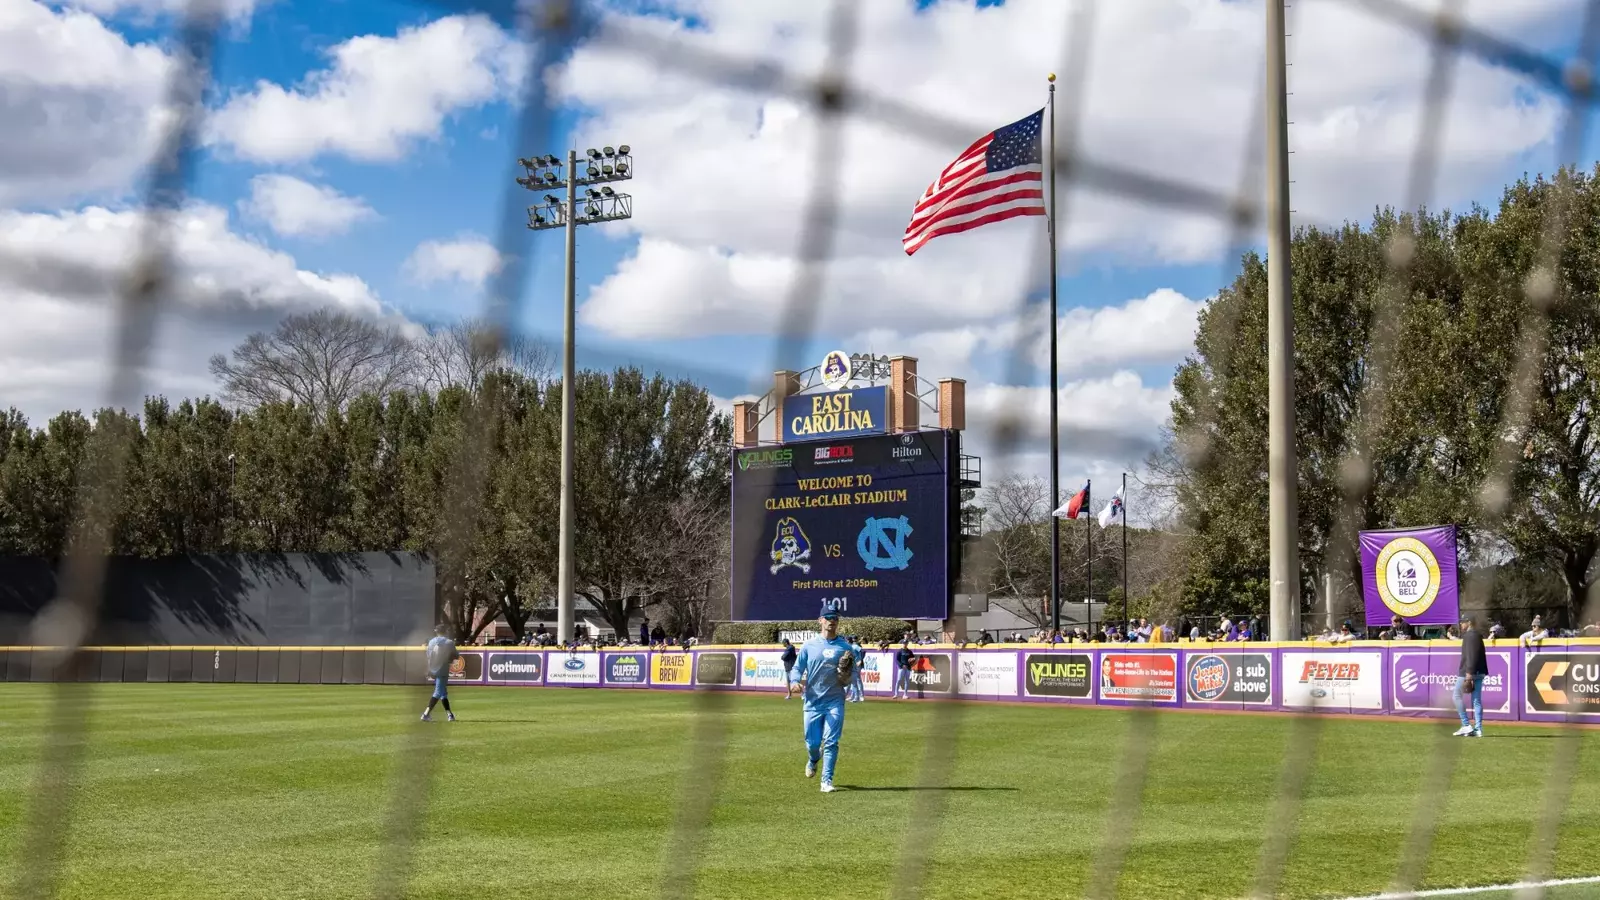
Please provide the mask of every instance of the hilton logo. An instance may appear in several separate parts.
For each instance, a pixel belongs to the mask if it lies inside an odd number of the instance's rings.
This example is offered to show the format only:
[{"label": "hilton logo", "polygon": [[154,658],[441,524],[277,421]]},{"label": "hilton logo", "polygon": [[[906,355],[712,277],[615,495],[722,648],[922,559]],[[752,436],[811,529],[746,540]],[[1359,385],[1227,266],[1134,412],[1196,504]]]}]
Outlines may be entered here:
[{"label": "hilton logo", "polygon": [[899,445],[891,448],[891,457],[897,459],[917,459],[924,455],[924,450],[922,446],[916,443],[913,435],[907,434],[900,437]]}]

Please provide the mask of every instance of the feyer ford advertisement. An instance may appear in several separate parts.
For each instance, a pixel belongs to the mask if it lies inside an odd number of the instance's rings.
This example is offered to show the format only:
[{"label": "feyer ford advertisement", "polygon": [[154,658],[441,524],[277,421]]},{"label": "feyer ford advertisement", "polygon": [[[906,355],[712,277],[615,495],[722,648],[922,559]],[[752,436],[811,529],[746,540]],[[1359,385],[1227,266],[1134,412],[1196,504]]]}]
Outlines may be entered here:
[{"label": "feyer ford advertisement", "polygon": [[495,683],[508,683],[535,684],[541,682],[543,669],[543,653],[514,652],[512,653],[488,653],[488,681]]},{"label": "feyer ford advertisement", "polygon": [[1100,698],[1110,700],[1127,700],[1153,702],[1174,702],[1177,698],[1177,656],[1170,653],[1130,654],[1106,653],[1101,656]]},{"label": "feyer ford advertisement", "polygon": [[558,652],[550,652],[547,657],[545,679],[546,684],[584,685],[598,685],[601,681],[601,662],[599,653],[587,652],[574,653]]},{"label": "feyer ford advertisement", "polygon": [[1383,654],[1374,652],[1327,653],[1285,651],[1282,655],[1281,684],[1282,704],[1289,707],[1340,710],[1379,710],[1383,709],[1382,678]]},{"label": "feyer ford advertisement", "polygon": [[1272,658],[1269,654],[1245,653],[1203,654],[1191,653],[1186,660],[1185,694],[1187,702],[1205,704],[1267,704],[1271,702]]},{"label": "feyer ford advertisement", "polygon": [[616,685],[641,685],[647,683],[648,671],[646,653],[610,653],[605,655],[605,683]]},{"label": "feyer ford advertisement", "polygon": [[1013,697],[1017,695],[1017,657],[1015,653],[1003,652],[999,653],[962,653],[957,660],[957,692],[964,695],[978,695],[998,697]]},{"label": "feyer ford advertisement", "polygon": [[749,688],[783,688],[786,682],[787,676],[782,663],[782,654],[778,652],[744,652],[742,657],[739,686]]},{"label": "feyer ford advertisement", "polygon": [[[1435,651],[1392,651],[1391,658],[1395,710],[1400,711],[1438,710],[1454,712],[1454,694],[1459,672],[1460,654],[1456,649]],[[1491,650],[1486,655],[1489,673],[1484,682],[1482,700],[1484,712],[1509,713],[1512,707],[1510,675],[1512,670],[1511,653]]]}]

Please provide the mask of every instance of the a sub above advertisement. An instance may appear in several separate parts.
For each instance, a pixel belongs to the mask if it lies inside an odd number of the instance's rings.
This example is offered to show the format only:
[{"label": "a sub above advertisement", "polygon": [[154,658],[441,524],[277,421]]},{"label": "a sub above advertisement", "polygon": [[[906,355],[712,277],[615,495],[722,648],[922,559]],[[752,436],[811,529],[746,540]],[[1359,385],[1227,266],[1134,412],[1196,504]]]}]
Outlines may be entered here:
[{"label": "a sub above advertisement", "polygon": [[564,652],[550,652],[546,660],[545,684],[549,685],[553,684],[572,685],[597,685],[601,683],[601,661],[599,653],[589,652],[570,653]]},{"label": "a sub above advertisement", "polygon": [[1093,658],[1090,654],[1067,653],[1027,653],[1024,659],[1024,692],[1026,696],[1081,699],[1092,698],[1094,684],[1092,674]]},{"label": "a sub above advertisement", "polygon": [[910,690],[925,693],[941,693],[948,694],[953,692],[952,661],[951,655],[947,653],[919,653],[912,664],[909,679]]},{"label": "a sub above advertisement", "polygon": [[451,662],[448,674],[448,681],[467,681],[474,682],[483,680],[484,668],[484,655],[479,652],[462,652],[459,658]]},{"label": "a sub above advertisement", "polygon": [[763,688],[772,689],[783,688],[787,681],[787,672],[783,665],[781,652],[746,652],[741,654],[741,662],[739,686],[743,688]]},{"label": "a sub above advertisement", "polygon": [[731,652],[701,652],[696,655],[696,668],[695,681],[696,685],[717,686],[732,686],[737,683],[739,672],[738,654]]},{"label": "a sub above advertisement", "polygon": [[659,686],[689,686],[692,682],[692,655],[685,652],[664,652],[652,654],[651,659],[650,679],[652,684]]},{"label": "a sub above advertisement", "polygon": [[1534,652],[1526,659],[1526,706],[1528,712],[1555,714],[1565,713],[1587,717],[1600,717],[1600,653],[1552,652]]},{"label": "a sub above advertisement", "polygon": [[609,653],[605,655],[604,682],[609,685],[642,685],[647,683],[649,669],[646,653]]},{"label": "a sub above advertisement", "polygon": [[958,656],[957,692],[964,695],[976,695],[994,697],[1015,697],[1017,693],[1017,654],[1008,652],[963,653]]},{"label": "a sub above advertisement", "polygon": [[488,654],[488,680],[493,683],[537,684],[541,682],[544,666],[544,657],[543,653],[519,652],[501,652]]},{"label": "a sub above advertisement", "polygon": [[1100,657],[1100,697],[1105,700],[1118,700],[1163,703],[1176,701],[1178,669],[1176,653],[1106,653]]},{"label": "a sub above advertisement", "polygon": [[1185,693],[1187,702],[1203,704],[1267,704],[1271,703],[1272,657],[1268,654],[1244,653],[1190,654],[1186,662]]},{"label": "a sub above advertisement", "polygon": [[[1431,652],[1393,652],[1391,660],[1395,711],[1417,711],[1434,710],[1455,712],[1454,699],[1460,663],[1460,651],[1443,650]],[[1510,713],[1512,708],[1511,673],[1513,669],[1510,652],[1490,651],[1486,655],[1489,673],[1484,679],[1482,702],[1485,712]]]},{"label": "a sub above advertisement", "polygon": [[896,673],[895,652],[869,651],[864,656],[862,667],[862,681],[864,691],[868,693],[893,693]]},{"label": "a sub above advertisement", "polygon": [[1383,708],[1382,678],[1383,654],[1374,652],[1327,653],[1284,651],[1282,655],[1281,682],[1282,704],[1289,707],[1340,710],[1379,710]]}]

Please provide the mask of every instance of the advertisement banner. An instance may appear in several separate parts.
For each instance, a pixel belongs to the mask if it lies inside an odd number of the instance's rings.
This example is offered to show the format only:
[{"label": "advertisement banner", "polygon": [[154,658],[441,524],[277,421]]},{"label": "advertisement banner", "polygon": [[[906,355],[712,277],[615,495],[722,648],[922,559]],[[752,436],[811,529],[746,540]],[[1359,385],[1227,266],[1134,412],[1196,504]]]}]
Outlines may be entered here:
[{"label": "advertisement banner", "polygon": [[1366,624],[1370,627],[1388,627],[1396,614],[1410,624],[1450,625],[1458,623],[1459,605],[1457,575],[1457,526],[1448,526],[1359,532]]},{"label": "advertisement banner", "polygon": [[1115,700],[1166,703],[1177,702],[1177,655],[1173,653],[1104,653],[1100,659],[1100,697],[1104,700]]},{"label": "advertisement banner", "polygon": [[1066,698],[1087,700],[1093,697],[1094,682],[1092,676],[1093,656],[1083,653],[1026,653],[1024,660],[1024,694],[1031,697]]},{"label": "advertisement banner", "polygon": [[647,683],[649,668],[646,662],[646,654],[642,652],[631,653],[609,653],[605,655],[604,682],[609,685],[628,686],[643,685]]},{"label": "advertisement banner", "polygon": [[544,654],[533,652],[495,652],[488,655],[488,682],[495,683],[538,684],[543,680]]},{"label": "advertisement banner", "polygon": [[1324,709],[1336,711],[1383,710],[1382,674],[1383,654],[1379,652],[1320,653],[1314,652],[1284,651],[1282,655],[1281,676],[1282,704],[1287,707]]},{"label": "advertisement banner", "polygon": [[930,694],[951,694],[954,689],[951,653],[919,653],[913,662],[909,680],[910,689],[915,693]]},{"label": "advertisement banner", "polygon": [[696,655],[696,670],[695,681],[696,685],[715,686],[733,686],[737,683],[739,672],[738,654],[730,652],[701,652]]},{"label": "advertisement banner", "polygon": [[1526,661],[1526,709],[1528,713],[1573,715],[1589,719],[1600,718],[1600,652],[1583,652],[1555,651],[1530,653]]},{"label": "advertisement banner", "polygon": [[689,687],[692,682],[692,663],[691,654],[684,652],[659,652],[651,655],[650,682],[657,686],[674,686]]},{"label": "advertisement banner", "polygon": [[545,683],[549,685],[599,685],[601,681],[601,661],[599,653],[589,652],[550,652],[546,660]]},{"label": "advertisement banner", "polygon": [[783,689],[787,681],[787,673],[783,666],[781,652],[746,652],[741,654],[741,667],[739,687],[746,688]]},{"label": "advertisement banner", "polygon": [[1273,660],[1269,653],[1190,653],[1186,661],[1185,696],[1187,702],[1199,704],[1233,704],[1270,705],[1272,700],[1272,676]]},{"label": "advertisement banner", "polygon": [[949,526],[952,483],[946,465],[955,442],[950,432],[931,430],[912,433],[809,443],[774,449],[741,449],[734,452],[732,478],[732,572],[729,619],[733,621],[812,621],[824,605],[847,617],[882,616],[906,619],[944,619],[949,610]]},{"label": "advertisement banner", "polygon": [[869,651],[865,655],[862,668],[864,691],[868,693],[893,693],[896,673],[895,652]]},{"label": "advertisement banner", "polygon": [[847,390],[840,390],[790,395],[783,400],[782,443],[787,444],[798,442],[849,438],[884,433],[887,423],[888,391],[885,385]]},{"label": "advertisement banner", "polygon": [[[1454,694],[1459,672],[1460,651],[1442,649],[1427,651],[1392,651],[1391,660],[1393,695],[1393,708],[1396,712],[1455,711]],[[1514,670],[1510,651],[1491,651],[1486,652],[1489,673],[1484,682],[1482,700],[1484,713],[1510,714],[1513,710],[1511,674]]]},{"label": "advertisement banner", "polygon": [[482,681],[484,676],[484,655],[480,652],[461,652],[460,657],[451,662],[448,674],[448,681],[476,682]]},{"label": "advertisement banner", "polygon": [[993,697],[1017,697],[1017,677],[1018,673],[1017,654],[1010,652],[961,653],[958,659],[959,677],[957,681],[957,692],[963,695],[975,695]]}]

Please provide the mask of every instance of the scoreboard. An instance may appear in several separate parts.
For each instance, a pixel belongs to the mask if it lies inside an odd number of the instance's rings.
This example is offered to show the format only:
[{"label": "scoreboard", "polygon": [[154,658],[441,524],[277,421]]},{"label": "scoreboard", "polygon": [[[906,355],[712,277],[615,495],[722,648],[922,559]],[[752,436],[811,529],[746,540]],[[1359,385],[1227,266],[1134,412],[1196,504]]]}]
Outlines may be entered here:
[{"label": "scoreboard", "polygon": [[926,431],[738,450],[733,455],[731,621],[802,620],[816,618],[825,603],[847,617],[880,616],[909,619],[946,619],[950,602],[952,519],[957,486],[949,462],[957,457],[955,432]]}]

